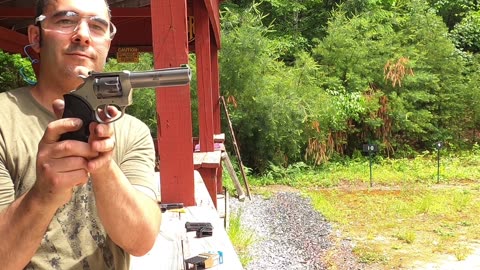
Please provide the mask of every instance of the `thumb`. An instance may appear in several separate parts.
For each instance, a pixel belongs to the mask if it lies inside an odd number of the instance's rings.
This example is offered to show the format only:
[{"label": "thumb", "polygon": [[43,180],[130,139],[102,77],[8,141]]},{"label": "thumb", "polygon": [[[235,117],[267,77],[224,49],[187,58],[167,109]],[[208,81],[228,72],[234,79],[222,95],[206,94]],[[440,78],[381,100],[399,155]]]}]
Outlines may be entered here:
[{"label": "thumb", "polygon": [[52,107],[55,114],[57,118],[58,119],[62,118],[62,117],[64,110],[65,104],[63,100],[61,99],[57,99],[53,101]]}]

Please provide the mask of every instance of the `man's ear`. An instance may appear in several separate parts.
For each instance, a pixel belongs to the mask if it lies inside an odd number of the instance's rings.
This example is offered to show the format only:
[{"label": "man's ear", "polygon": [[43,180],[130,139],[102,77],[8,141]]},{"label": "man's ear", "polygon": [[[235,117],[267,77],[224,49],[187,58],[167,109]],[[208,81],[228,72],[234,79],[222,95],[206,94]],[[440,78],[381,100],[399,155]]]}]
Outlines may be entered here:
[{"label": "man's ear", "polygon": [[40,27],[32,25],[29,25],[28,30],[28,35],[29,43],[31,44],[31,48],[38,54],[40,51],[40,44],[41,40]]}]

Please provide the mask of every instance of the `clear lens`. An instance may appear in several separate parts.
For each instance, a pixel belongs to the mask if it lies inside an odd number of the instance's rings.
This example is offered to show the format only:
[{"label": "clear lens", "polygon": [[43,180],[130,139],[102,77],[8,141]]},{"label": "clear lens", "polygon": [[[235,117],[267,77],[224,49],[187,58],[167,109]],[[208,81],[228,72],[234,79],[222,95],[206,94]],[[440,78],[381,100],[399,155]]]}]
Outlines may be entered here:
[{"label": "clear lens", "polygon": [[78,30],[82,21],[86,20],[88,26],[89,32],[91,37],[99,39],[102,38],[109,39],[113,39],[116,32],[116,27],[110,22],[100,17],[96,16],[86,16],[82,17],[75,13],[70,11],[59,14],[57,14],[51,17],[47,17],[43,15],[38,16],[35,20],[35,23],[42,23],[42,27],[45,29],[62,33],[67,34],[72,34]]}]

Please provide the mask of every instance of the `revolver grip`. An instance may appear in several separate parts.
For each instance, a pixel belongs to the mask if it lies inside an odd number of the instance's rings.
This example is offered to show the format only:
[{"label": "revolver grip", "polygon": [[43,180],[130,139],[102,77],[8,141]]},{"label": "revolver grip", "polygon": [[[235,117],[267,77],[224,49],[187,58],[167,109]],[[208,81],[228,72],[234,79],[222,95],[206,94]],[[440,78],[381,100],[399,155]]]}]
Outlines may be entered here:
[{"label": "revolver grip", "polygon": [[68,132],[61,135],[60,140],[75,140],[80,141],[87,142],[90,134],[89,130],[89,126],[91,122],[95,121],[95,112],[87,101],[81,97],[74,94],[65,94],[64,97],[65,105],[63,114],[62,118],[79,118],[83,121],[83,125],[79,130],[72,132]]}]

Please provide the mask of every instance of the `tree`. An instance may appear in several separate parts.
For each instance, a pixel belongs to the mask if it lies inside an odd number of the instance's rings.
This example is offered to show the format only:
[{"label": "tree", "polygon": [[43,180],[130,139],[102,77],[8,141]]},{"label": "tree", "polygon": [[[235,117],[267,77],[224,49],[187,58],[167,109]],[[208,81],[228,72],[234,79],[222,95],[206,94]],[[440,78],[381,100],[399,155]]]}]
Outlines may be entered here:
[{"label": "tree", "polygon": [[[447,37],[447,30],[441,20],[421,1],[414,0],[410,3],[387,9],[380,6],[352,17],[348,16],[342,9],[336,12],[328,27],[328,34],[312,52],[329,77],[338,78],[338,83],[326,86],[326,89],[340,89],[339,94],[344,96],[351,109],[346,111],[347,121],[353,126],[348,129],[349,152],[353,151],[354,143],[372,139],[377,140],[387,149],[397,149],[403,145],[425,148],[434,141],[440,139],[452,141],[461,128],[458,124],[462,118],[463,93],[465,92],[462,60],[458,56],[452,43]],[[386,81],[383,67],[388,68],[389,64],[397,64],[410,71],[402,78],[401,85]],[[355,93],[360,99],[348,98]]]},{"label": "tree", "polygon": [[440,15],[445,23],[449,29],[453,29],[457,23],[459,23],[464,17],[467,14],[471,11],[478,11],[480,8],[480,6],[477,0],[428,0],[430,6],[436,9],[438,15]]},{"label": "tree", "polygon": [[480,25],[480,11],[472,11],[467,13],[465,17],[458,23],[454,25],[453,29],[450,34],[457,48],[463,51],[474,53],[480,53],[480,30],[478,26]]},{"label": "tree", "polygon": [[33,81],[35,76],[30,62],[26,58],[22,58],[21,54],[12,54],[6,53],[0,50],[0,92],[8,91],[9,90],[28,85],[28,83]]}]

